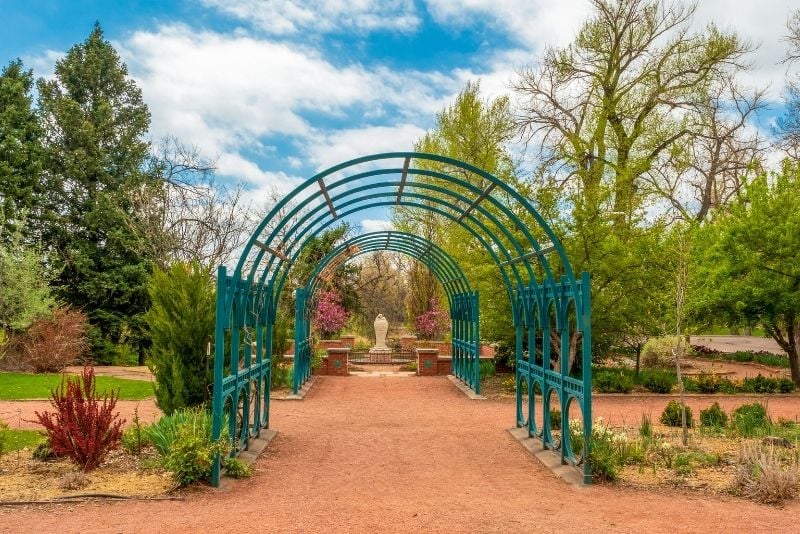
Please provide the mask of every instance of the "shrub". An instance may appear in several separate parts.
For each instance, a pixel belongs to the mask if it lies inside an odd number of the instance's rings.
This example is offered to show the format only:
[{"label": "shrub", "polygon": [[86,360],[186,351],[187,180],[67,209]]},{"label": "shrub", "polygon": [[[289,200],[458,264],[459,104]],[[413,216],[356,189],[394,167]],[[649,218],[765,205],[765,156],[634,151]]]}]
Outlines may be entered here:
[{"label": "shrub", "polygon": [[639,428],[639,434],[641,438],[645,439],[649,439],[653,437],[653,430],[651,418],[649,414],[642,413],[641,420]]},{"label": "shrub", "polygon": [[702,427],[721,428],[727,426],[728,417],[727,415],[717,402],[716,402],[708,408],[700,411],[700,422]]},{"label": "shrub", "polygon": [[51,294],[50,282],[43,264],[41,251],[25,246],[22,234],[16,231],[2,236],[11,238],[9,243],[0,245],[0,330],[4,330],[8,333],[24,331],[38,318],[46,316],[55,302]]},{"label": "shrub", "polygon": [[58,455],[67,456],[84,471],[89,471],[100,465],[110,451],[118,446],[122,434],[121,427],[124,422],[114,410],[120,393],[103,394],[102,400],[97,394],[93,367],[85,366],[81,376],[73,378],[65,377],[58,390],[51,391],[50,402],[56,412],[35,412],[38,422],[45,428],[53,451]]},{"label": "shrub", "polygon": [[718,465],[721,459],[718,455],[710,453],[706,453],[699,451],[687,451],[676,454],[673,461],[673,466],[676,472],[681,475],[689,475],[695,467],[706,467]]},{"label": "shrub", "polygon": [[[682,427],[682,411],[681,404],[675,400],[670,400],[666,406],[660,417],[661,423],[667,426],[674,427]],[[694,423],[692,411],[689,406],[685,406],[686,420],[687,427],[692,427]]]},{"label": "shrub", "polygon": [[0,421],[0,459],[4,455],[7,449],[8,429],[9,428],[7,423]]},{"label": "shrub", "polygon": [[675,365],[675,360],[673,351],[677,345],[678,340],[677,336],[663,336],[665,337],[652,338],[647,341],[642,349],[641,358],[641,363],[644,368],[667,368]]},{"label": "shrub", "polygon": [[327,336],[332,335],[340,331],[344,326],[348,319],[348,314],[342,304],[342,299],[338,292],[334,291],[323,291],[320,295],[317,304],[314,316],[314,324],[318,331]]},{"label": "shrub", "polygon": [[145,428],[144,431],[146,438],[159,453],[162,456],[168,456],[173,443],[177,440],[181,427],[185,426],[198,427],[210,436],[211,432],[212,418],[210,413],[203,409],[199,408],[185,408],[174,411],[172,414],[162,416],[157,422]]},{"label": "shrub", "polygon": [[22,337],[21,346],[24,364],[37,373],[58,372],[68,365],[84,356],[88,347],[87,328],[87,316],[82,312],[65,307],[54,309],[50,315],[41,316],[34,321]]},{"label": "shrub", "polygon": [[123,432],[121,440],[123,449],[129,454],[134,455],[141,455],[142,449],[152,444],[147,434],[146,430],[141,424],[138,415],[138,408],[135,408],[131,426]]},{"label": "shrub", "polygon": [[554,409],[550,409],[550,429],[555,431],[561,430],[561,416],[562,414],[560,410]]},{"label": "shrub", "polygon": [[225,454],[227,446],[221,441],[212,442],[210,435],[205,434],[190,426],[183,426],[178,429],[177,437],[171,444],[169,453],[164,459],[164,467],[171,472],[176,482],[185,486],[196,482],[205,481],[209,479],[213,462],[217,454]]},{"label": "shrub", "polygon": [[447,311],[441,309],[436,298],[431,298],[428,311],[421,314],[415,318],[415,333],[422,339],[434,339],[445,332],[450,326],[449,316]]},{"label": "shrub", "polygon": [[494,361],[488,360],[482,360],[479,365],[480,367],[480,379],[484,379],[488,377],[492,377],[496,375],[496,370]]},{"label": "shrub", "polygon": [[501,389],[505,392],[510,393],[514,393],[516,390],[516,380],[514,376],[504,379],[501,383]]},{"label": "shrub", "polygon": [[32,457],[37,460],[42,461],[48,461],[56,459],[58,457],[53,450],[50,443],[49,439],[46,439],[39,443],[33,451],[32,453]]},{"label": "shrub", "polygon": [[779,378],[778,381],[778,389],[780,393],[791,393],[795,391],[796,387],[795,383],[791,379],[785,378]]},{"label": "shrub", "polygon": [[642,384],[648,391],[665,394],[671,392],[678,379],[673,373],[649,372],[644,377]]},{"label": "shrub", "polygon": [[251,467],[236,458],[232,458],[228,457],[223,463],[226,475],[235,478],[246,478],[252,475]]},{"label": "shrub", "polygon": [[633,389],[634,385],[632,378],[622,370],[608,369],[599,369],[594,375],[593,383],[596,390],[602,393],[628,393]]},{"label": "shrub", "polygon": [[144,316],[152,342],[148,364],[155,377],[155,391],[156,403],[165,414],[170,414],[178,408],[201,405],[209,400],[209,385],[213,382],[211,357],[207,355],[207,345],[213,336],[215,324],[215,287],[209,270],[196,263],[176,263],[167,270],[155,270],[147,288],[153,305]]},{"label": "shrub", "polygon": [[[613,481],[617,479],[620,471],[627,460],[630,452],[626,435],[615,432],[608,427],[598,418],[593,425],[588,460],[591,466],[593,477],[595,481]],[[583,455],[584,445],[583,424],[577,420],[570,420],[569,425],[570,441],[573,453],[577,456]]]},{"label": "shrub", "polygon": [[272,372],[272,384],[273,388],[278,388],[287,389],[292,387],[293,383],[293,379],[294,365],[276,365]]},{"label": "shrub", "polygon": [[766,409],[764,405],[758,402],[741,405],[732,412],[732,425],[738,434],[745,437],[750,437],[762,434],[768,429],[770,422]]},{"label": "shrub", "polygon": [[800,462],[796,453],[791,453],[788,459],[782,460],[781,456],[774,447],[763,447],[756,443],[749,443],[743,446],[737,471],[735,483],[737,488],[742,495],[755,501],[776,504],[795,497],[800,486]]}]

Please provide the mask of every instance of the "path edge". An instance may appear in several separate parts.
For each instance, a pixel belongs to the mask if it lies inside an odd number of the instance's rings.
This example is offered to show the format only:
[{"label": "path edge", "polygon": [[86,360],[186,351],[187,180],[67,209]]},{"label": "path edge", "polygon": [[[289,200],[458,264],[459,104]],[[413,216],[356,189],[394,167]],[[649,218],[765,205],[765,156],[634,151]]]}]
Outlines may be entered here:
[{"label": "path edge", "polygon": [[270,400],[277,400],[281,401],[288,400],[294,401],[299,400],[304,400],[305,397],[319,378],[319,375],[312,375],[303,385],[299,390],[297,394],[292,393],[287,395],[284,397],[270,396]]},{"label": "path edge", "polygon": [[[239,453],[236,457],[238,460],[249,467],[251,467],[277,435],[278,431],[271,429],[262,429],[257,438],[253,438],[249,440],[247,449]],[[226,475],[223,469],[218,490],[227,490],[237,479]]]},{"label": "path edge", "polygon": [[453,375],[447,375],[447,377],[451,383],[457,387],[461,391],[469,398],[473,400],[487,400],[484,396],[477,394],[471,389],[463,382]]},{"label": "path edge", "polygon": [[516,427],[507,429],[507,433],[513,438],[527,451],[536,458],[540,463],[554,474],[575,488],[583,488],[587,486],[583,482],[582,474],[574,466],[562,464],[560,455],[554,451],[544,448],[539,440],[529,436],[525,428]]}]

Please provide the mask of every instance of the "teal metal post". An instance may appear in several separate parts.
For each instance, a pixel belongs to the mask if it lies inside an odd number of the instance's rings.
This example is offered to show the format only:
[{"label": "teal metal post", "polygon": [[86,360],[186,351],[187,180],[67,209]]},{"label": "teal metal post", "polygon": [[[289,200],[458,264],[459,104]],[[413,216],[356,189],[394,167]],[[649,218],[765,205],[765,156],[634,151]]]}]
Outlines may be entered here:
[{"label": "teal metal post", "polygon": [[[226,266],[219,266],[217,274],[217,285],[216,306],[217,312],[215,322],[215,336],[214,376],[212,402],[212,439],[216,441],[221,437],[223,401],[222,396],[223,380],[223,368],[225,348],[225,330],[229,315],[220,311],[225,309],[227,282]],[[212,465],[211,482],[214,487],[219,485],[221,462],[220,454],[216,454]]]},{"label": "teal metal post", "polygon": [[582,355],[583,401],[582,412],[583,416],[585,452],[583,464],[583,482],[590,485],[592,481],[592,472],[590,463],[588,459],[591,445],[592,427],[592,405],[591,401],[592,393],[591,329],[591,307],[590,274],[584,271],[581,275],[582,315],[583,328],[582,345]]}]

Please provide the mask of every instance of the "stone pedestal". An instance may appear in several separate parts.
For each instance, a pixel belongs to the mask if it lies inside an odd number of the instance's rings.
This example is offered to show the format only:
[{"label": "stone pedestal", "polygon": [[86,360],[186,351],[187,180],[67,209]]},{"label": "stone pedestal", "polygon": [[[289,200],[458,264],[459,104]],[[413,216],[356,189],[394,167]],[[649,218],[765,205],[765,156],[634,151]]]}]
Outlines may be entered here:
[{"label": "stone pedestal", "polygon": [[435,348],[418,348],[415,349],[417,360],[417,375],[422,376],[434,376],[438,375],[438,356],[439,350]]},{"label": "stone pedestal", "polygon": [[332,347],[327,349],[327,360],[325,368],[326,370],[325,374],[333,376],[349,376],[348,364],[350,349],[349,347]]}]

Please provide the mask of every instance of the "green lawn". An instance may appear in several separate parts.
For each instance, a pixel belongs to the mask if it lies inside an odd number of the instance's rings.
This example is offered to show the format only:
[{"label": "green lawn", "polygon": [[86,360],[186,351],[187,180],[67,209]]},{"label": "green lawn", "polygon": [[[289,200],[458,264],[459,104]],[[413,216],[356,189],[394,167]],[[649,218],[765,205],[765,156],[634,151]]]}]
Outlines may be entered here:
[{"label": "green lawn", "polygon": [[[57,373],[41,374],[1,372],[0,377],[0,400],[18,400],[45,399],[49,398],[51,390],[58,387],[61,382],[62,375]],[[102,376],[96,376],[96,385],[98,393],[102,394],[108,391],[120,389],[120,400],[140,400],[153,396],[153,386],[151,382]]]},{"label": "green lawn", "polygon": [[7,453],[28,447],[32,448],[39,444],[44,439],[44,435],[40,432],[35,430],[16,430],[8,429],[4,430],[0,429],[0,441],[3,441],[2,452]]}]

